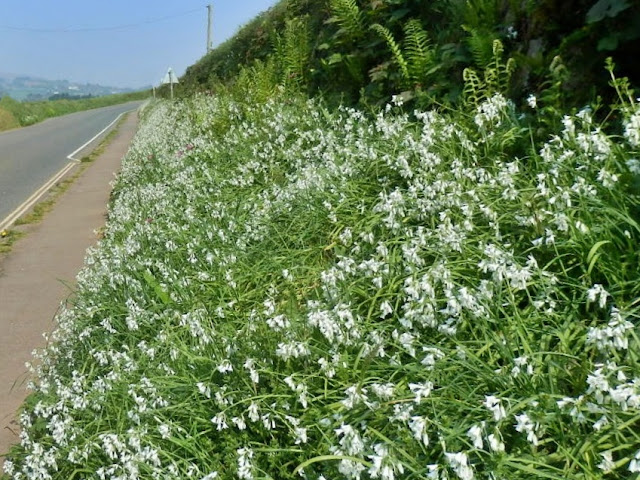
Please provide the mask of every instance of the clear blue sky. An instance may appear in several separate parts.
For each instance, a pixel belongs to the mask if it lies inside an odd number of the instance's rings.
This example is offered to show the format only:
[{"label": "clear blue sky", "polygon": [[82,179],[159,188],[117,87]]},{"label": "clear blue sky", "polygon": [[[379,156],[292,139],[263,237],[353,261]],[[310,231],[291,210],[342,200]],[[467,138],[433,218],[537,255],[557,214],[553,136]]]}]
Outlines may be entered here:
[{"label": "clear blue sky", "polygon": [[124,87],[140,87],[157,83],[170,66],[180,76],[185,69],[204,55],[206,48],[207,18],[206,4],[213,4],[213,42],[214,46],[231,37],[237,30],[261,12],[276,4],[278,0],[101,0],[1,0],[0,5],[0,73],[24,74],[49,79],[64,79],[81,83],[96,83],[107,86]]}]

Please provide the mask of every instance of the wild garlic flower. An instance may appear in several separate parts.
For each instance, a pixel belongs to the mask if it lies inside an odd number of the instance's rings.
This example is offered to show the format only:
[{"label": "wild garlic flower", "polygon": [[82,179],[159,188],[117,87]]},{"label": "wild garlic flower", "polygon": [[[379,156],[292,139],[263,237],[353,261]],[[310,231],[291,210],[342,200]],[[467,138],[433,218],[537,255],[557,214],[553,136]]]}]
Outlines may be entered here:
[{"label": "wild garlic flower", "polygon": [[525,412],[519,415],[515,415],[516,423],[514,426],[518,432],[527,434],[527,439],[532,445],[537,446],[538,444],[538,438],[536,434],[536,431],[538,427],[530,418]]},{"label": "wild garlic flower", "polygon": [[596,466],[606,474],[612,472],[615,468],[615,464],[613,461],[612,451],[610,450],[600,453],[602,461]]},{"label": "wild garlic flower", "polygon": [[537,108],[537,99],[535,95],[531,94],[527,97],[527,104],[528,104],[530,108],[535,109]]},{"label": "wild garlic flower", "polygon": [[505,445],[502,441],[498,435],[493,434],[489,434],[487,438],[489,445],[490,449],[494,452],[499,453],[503,453],[505,450]]},{"label": "wild garlic flower", "polygon": [[253,450],[249,448],[241,448],[237,450],[237,474],[238,478],[245,480],[251,480],[254,478],[253,473],[253,465],[252,460],[254,456]]},{"label": "wild garlic flower", "polygon": [[390,455],[388,446],[382,444],[373,444],[374,455],[368,455],[372,464],[368,471],[371,478],[379,478],[383,480],[395,480],[395,473],[401,474],[404,473],[404,467],[402,463]]},{"label": "wild garlic flower", "polygon": [[[630,462],[628,467],[628,471],[633,473],[637,473],[640,472],[640,450],[638,450]],[[5,460],[5,464],[6,466],[6,462]]]},{"label": "wild garlic flower", "polygon": [[479,425],[474,425],[467,430],[467,437],[472,441],[474,448],[478,449],[482,449],[484,445],[482,437],[482,427]]},{"label": "wild garlic flower", "polygon": [[445,457],[448,464],[458,477],[461,480],[471,480],[475,477],[473,469],[469,463],[467,454],[463,452],[452,453],[450,452],[445,452]]},{"label": "wild garlic flower", "polygon": [[496,422],[506,418],[506,412],[504,408],[501,403],[501,399],[495,396],[485,396],[485,400],[484,405],[488,409],[493,413],[494,419]]},{"label": "wild garlic flower", "polygon": [[624,135],[626,139],[632,147],[637,148],[640,144],[640,109],[637,109],[624,124]]},{"label": "wild garlic flower", "polygon": [[591,303],[595,302],[597,300],[600,308],[604,308],[606,305],[607,299],[610,295],[604,288],[601,284],[594,284],[587,292],[587,301]]}]

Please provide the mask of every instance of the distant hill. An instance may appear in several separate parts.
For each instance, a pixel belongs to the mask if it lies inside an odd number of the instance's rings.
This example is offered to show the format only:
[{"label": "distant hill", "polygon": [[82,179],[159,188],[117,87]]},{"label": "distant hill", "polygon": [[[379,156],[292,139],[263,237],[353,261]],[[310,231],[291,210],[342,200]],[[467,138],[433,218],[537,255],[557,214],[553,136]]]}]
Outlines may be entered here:
[{"label": "distant hill", "polygon": [[9,96],[16,100],[36,101],[48,99],[53,96],[56,98],[68,98],[109,95],[109,94],[126,93],[136,91],[137,89],[113,87],[86,83],[85,84],[73,82],[66,80],[50,80],[24,75],[4,73],[0,73],[0,96]]}]

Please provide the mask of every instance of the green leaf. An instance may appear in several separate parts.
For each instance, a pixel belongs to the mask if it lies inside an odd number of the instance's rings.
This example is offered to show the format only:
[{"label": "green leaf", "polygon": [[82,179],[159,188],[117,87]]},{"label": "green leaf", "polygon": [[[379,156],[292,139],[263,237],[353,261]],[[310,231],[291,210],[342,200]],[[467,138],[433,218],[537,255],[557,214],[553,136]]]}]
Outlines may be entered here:
[{"label": "green leaf", "polygon": [[618,46],[619,41],[617,35],[610,35],[599,40],[597,47],[597,51],[611,51],[615,50]]},{"label": "green leaf", "polygon": [[395,20],[399,20],[405,17],[410,11],[410,9],[404,8],[402,9],[395,10],[391,13],[390,18],[390,20],[394,21]]},{"label": "green leaf", "polygon": [[630,7],[626,0],[600,0],[591,7],[587,14],[587,23],[589,24],[598,22],[608,17],[612,18]]},{"label": "green leaf", "polygon": [[148,270],[143,273],[143,276],[147,284],[152,288],[155,293],[157,297],[164,305],[168,305],[171,301],[169,295],[162,288],[159,283],[151,273],[149,270]]},{"label": "green leaf", "polygon": [[593,245],[589,252],[587,256],[587,262],[592,263],[596,253],[602,246],[612,242],[609,240],[602,240],[604,241],[600,241]]},{"label": "green leaf", "polygon": [[333,65],[341,62],[343,58],[343,56],[339,53],[333,53],[328,59],[328,63],[329,65]]}]

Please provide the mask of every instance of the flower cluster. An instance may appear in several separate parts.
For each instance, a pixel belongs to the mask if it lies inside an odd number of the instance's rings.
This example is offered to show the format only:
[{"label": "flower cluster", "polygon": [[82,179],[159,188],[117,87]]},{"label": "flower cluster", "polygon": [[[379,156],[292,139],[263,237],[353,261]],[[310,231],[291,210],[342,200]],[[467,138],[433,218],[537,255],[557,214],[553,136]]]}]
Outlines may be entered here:
[{"label": "flower cluster", "polygon": [[[81,471],[102,479],[333,478],[525,479],[535,472],[550,478],[595,478],[603,472],[616,479],[640,471],[637,429],[640,406],[637,281],[638,199],[631,191],[639,109],[627,120],[622,141],[607,136],[586,110],[563,119],[563,129],[545,143],[531,147],[510,102],[498,94],[477,108],[474,116],[428,112],[400,115],[391,108],[371,118],[349,107],[329,112],[320,102],[285,99],[252,106],[221,97],[202,96],[178,103],[158,103],[148,113],[117,177],[104,238],[88,252],[75,300],[60,313],[50,346],[38,355],[34,400],[23,412],[21,446],[4,466],[11,478],[69,478]],[[619,447],[610,448],[613,437],[626,439]]]}]

